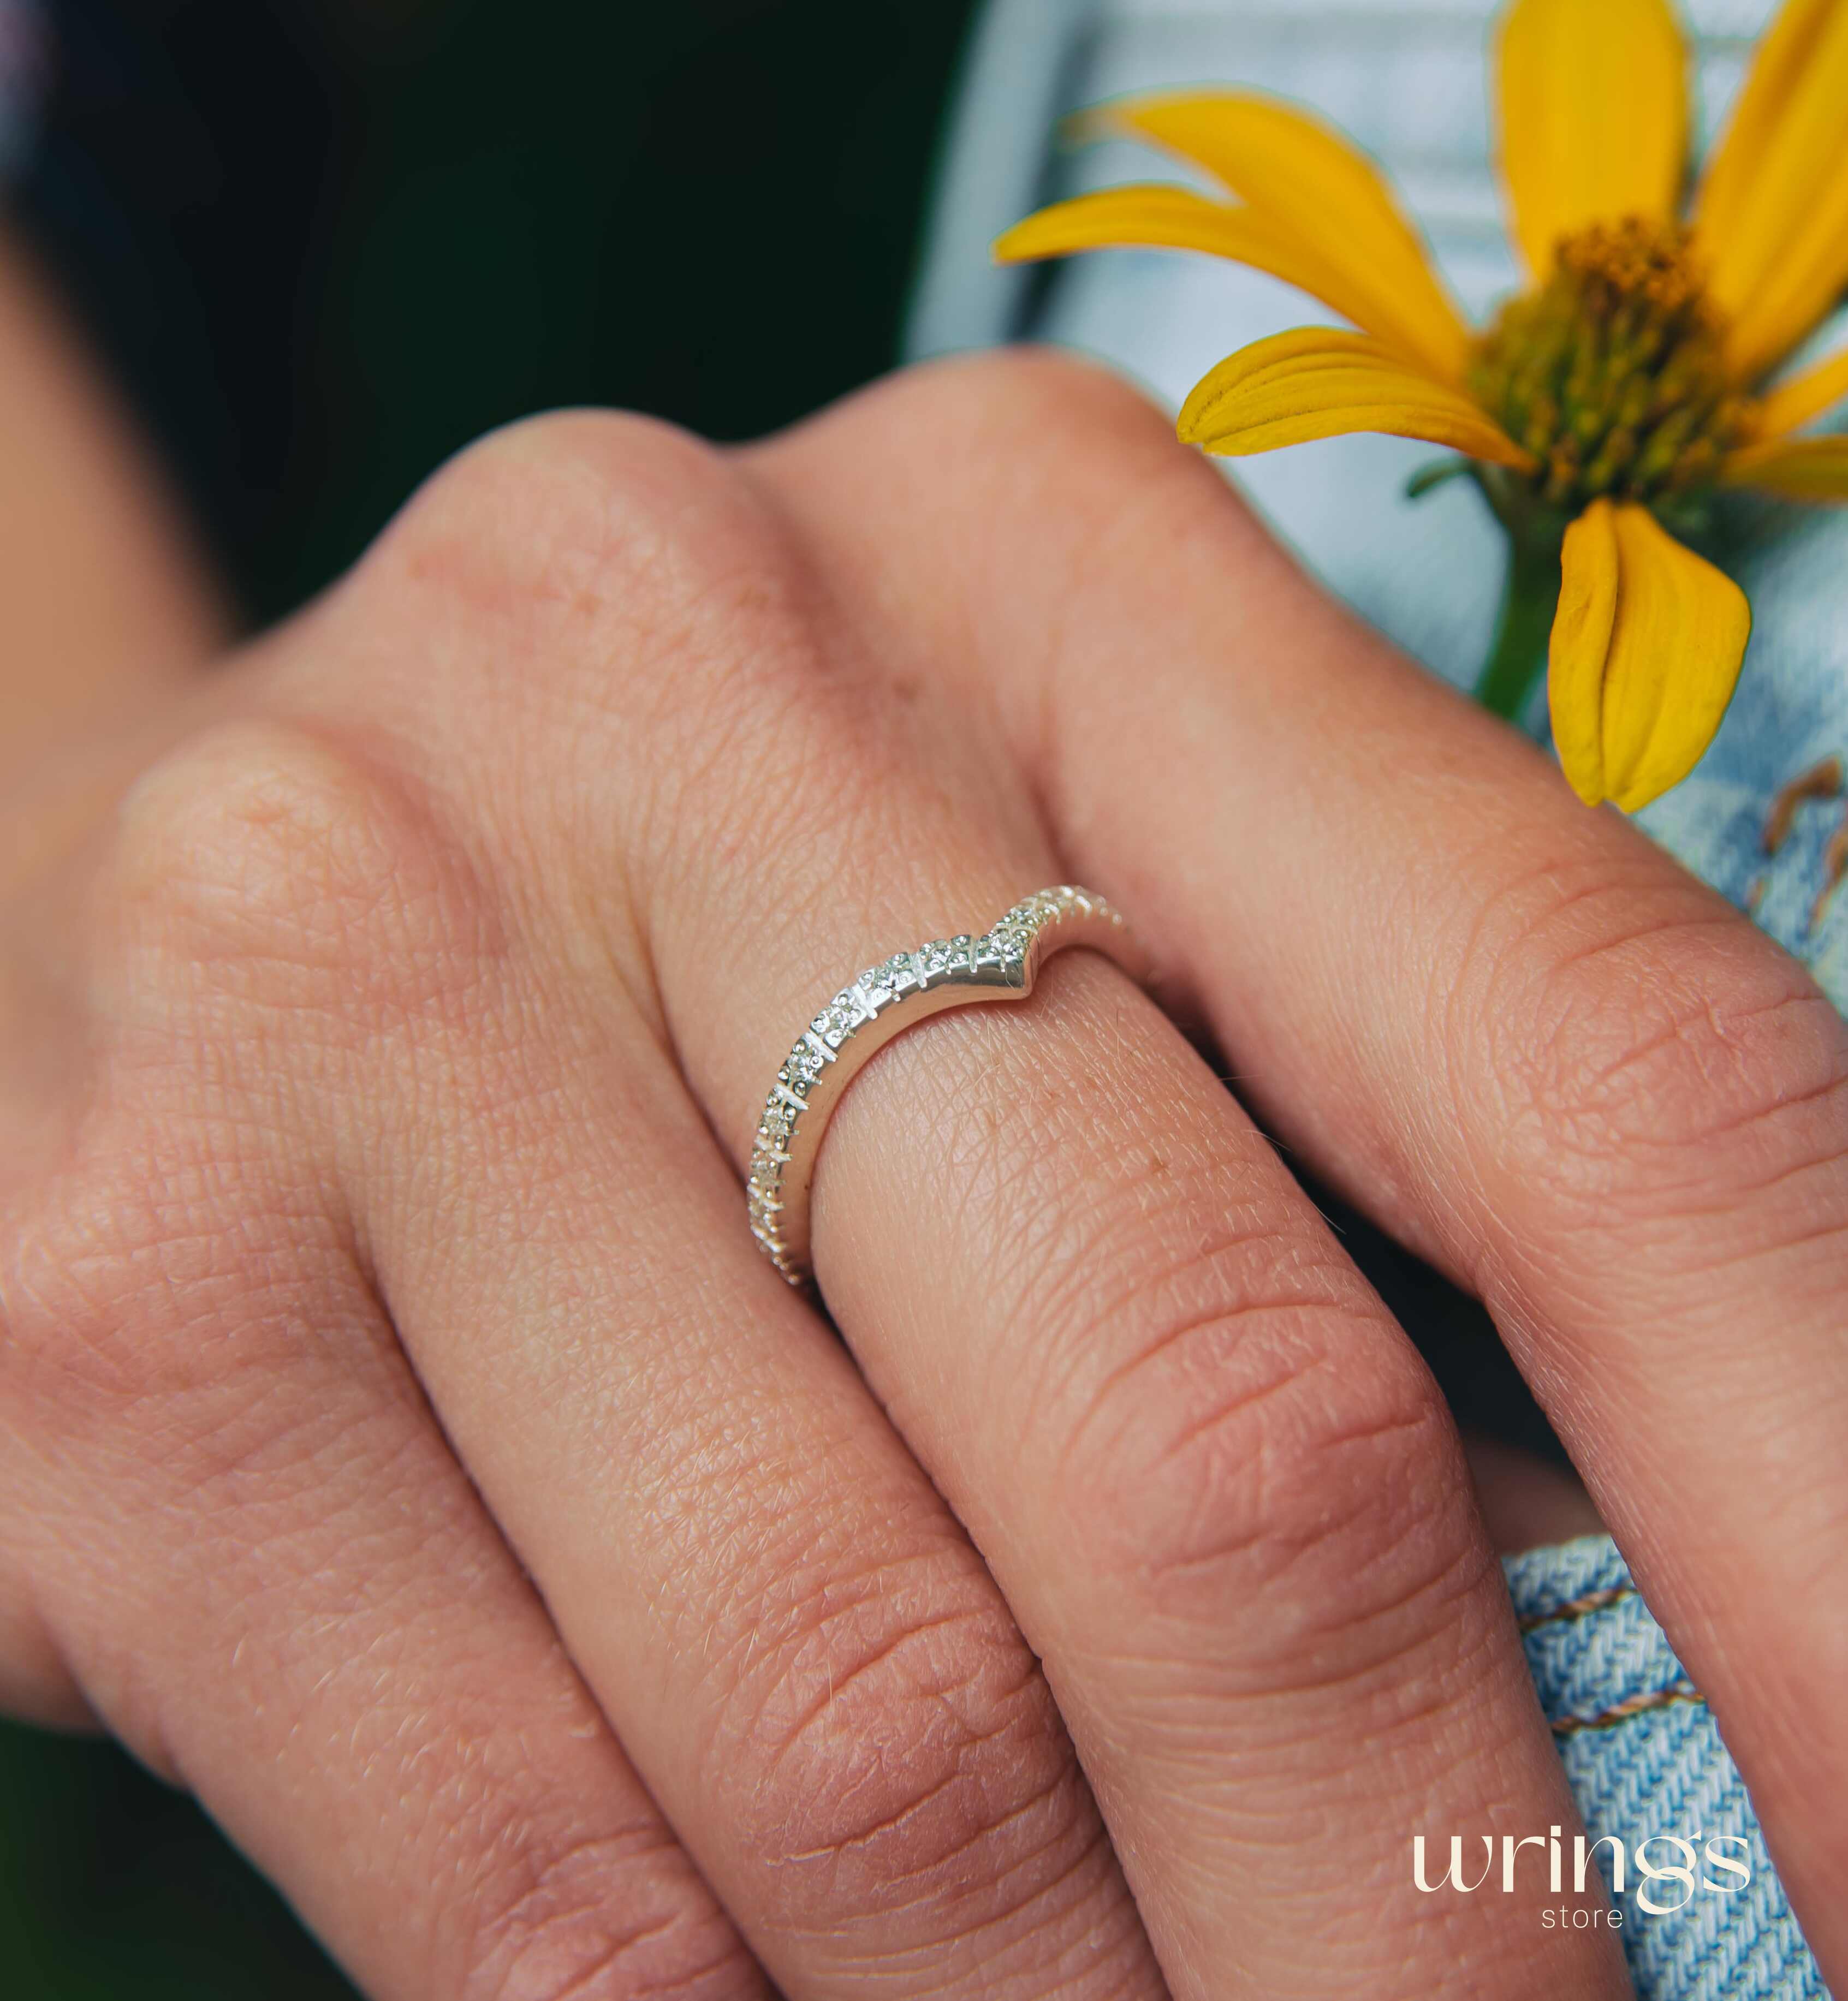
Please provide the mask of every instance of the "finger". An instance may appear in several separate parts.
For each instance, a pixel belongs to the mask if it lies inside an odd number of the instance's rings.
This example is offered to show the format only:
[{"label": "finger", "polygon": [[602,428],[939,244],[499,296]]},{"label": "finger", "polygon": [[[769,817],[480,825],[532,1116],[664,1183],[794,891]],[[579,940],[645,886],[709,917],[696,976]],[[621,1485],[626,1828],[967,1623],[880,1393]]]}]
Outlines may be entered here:
[{"label": "finger", "polygon": [[[987,1570],[827,1330],[759,1257],[743,1226],[742,1195],[648,1012],[649,980],[621,939],[585,920],[628,873],[608,834],[614,807],[644,790],[653,758],[621,760],[639,700],[590,732],[580,700],[607,701],[625,635],[593,651],[571,627],[579,604],[524,568],[534,538],[550,554],[556,475],[517,464],[518,435],[453,473],[322,619],[307,680],[350,719],[337,661],[362,662],[374,746],[391,743],[394,692],[423,705],[439,662],[452,677],[451,715],[492,711],[487,741],[426,733],[433,791],[456,812],[456,837],[403,821],[393,792],[343,750],[339,814],[306,809],[299,748],[284,792],[326,831],[277,875],[324,882],[329,854],[378,858],[344,897],[339,988],[380,992],[392,1011],[354,1073],[329,1085],[333,1129],[360,1133],[381,1105],[399,1108],[374,1143],[346,1147],[343,1173],[374,1275],[449,1436],[540,1589],[569,1651],[660,1806],[781,1990],[809,2001],[882,1995],[1161,2001],[1161,1976],[1043,1678]],[[571,713],[567,731],[545,716],[540,807],[509,799],[510,690]],[[455,592],[436,550],[458,531],[470,597]],[[441,908],[391,936],[376,912]],[[464,518],[479,504],[503,510],[496,532]],[[594,786],[575,763],[596,736]],[[285,645],[273,663],[281,681],[298,666]]]},{"label": "finger", "polygon": [[[1622,1991],[1609,1935],[1541,1933],[1533,1899],[1422,1899],[1408,1880],[1413,1827],[1571,1824],[1571,1811],[1446,1421],[1424,1371],[1258,1136],[1175,1032],[1114,974],[1078,965],[1005,1025],[952,1021],[900,1042],[856,1086],[821,1164],[816,1247],[844,1331],[993,1568],[1072,1721],[1170,1979],[1183,1992],[1460,1993],[1468,1968],[1492,1955],[1509,1994]],[[436,640],[445,657],[550,693],[574,724],[522,825],[561,934],[536,961],[599,972],[544,1046],[583,1053],[584,1070],[494,1091],[489,1101],[581,1106],[566,1152],[507,1153],[509,1225],[491,1231],[474,1310],[407,1311],[425,1378],[636,1755],[673,1721],[640,1676],[648,1636],[614,1630],[611,1561],[660,1534],[627,1497],[621,1469],[656,1463],[627,1430],[600,1477],[587,1376],[529,1400],[549,1414],[542,1451],[561,1474],[548,1512],[535,1512],[493,1431],[512,1397],[469,1386],[467,1350],[519,1319],[541,1359],[604,1348],[621,1411],[687,1394],[653,1333],[628,1360],[604,1241],[691,1349],[717,1480],[664,1488],[678,1568],[699,1586],[700,1523],[715,1509],[721,1550],[760,1547],[722,1507],[736,1493],[755,1522],[829,1523],[830,1484],[764,1486],[753,1457],[786,1430],[796,1465],[827,1461],[799,1414],[830,1407],[814,1380],[769,1415],[736,1397],[719,1349],[635,1246],[664,1237],[715,1292],[747,1247],[719,1190],[678,1238],[635,1192],[638,1146],[649,1187],[673,1188],[672,1121],[656,1101],[617,1094],[628,1052],[610,1043],[614,962],[648,1002],[738,1161],[787,1037],[840,979],[930,927],[1000,908],[1051,865],[1011,771],[973,752],[962,719],[882,688],[748,487],[626,427],[573,431],[566,465],[496,503],[531,510],[575,495],[545,591],[511,586],[477,532],[450,558],[474,587]],[[761,1839],[757,1801],[788,1808],[790,1758],[708,1721],[706,1676],[673,1691],[738,1777],[716,1830],[697,1817],[715,1771],[648,1767],[649,1779],[735,1910],[761,1903],[762,1884],[726,1867],[729,1822]],[[973,1851],[965,1812],[950,1857],[934,1849],[906,1906],[939,1924],[946,1859],[994,1897],[992,1818]],[[720,1672],[737,1675],[731,1605],[764,1624],[757,1571],[670,1633],[711,1632]],[[861,1774],[844,1795],[874,1808],[872,1832],[932,1826],[928,1803]],[[813,1355],[762,1267],[756,1286],[777,1354]],[[991,1741],[997,1689],[983,1669],[948,1714]],[[392,1282],[395,1299],[459,1255],[449,1232]],[[874,1711],[847,1740],[908,1778]],[[580,857],[609,847],[611,822],[642,839],[586,884]],[[586,1491],[611,1495],[600,1547],[572,1527]],[[851,1888],[837,1817],[809,1849]],[[442,739],[426,749],[433,772],[487,747]],[[751,1322],[733,1321],[731,1343],[768,1380]],[[803,1941],[743,1920],[765,1959]],[[1323,1899],[1334,1920],[1307,1942],[1297,1914]],[[444,1324],[470,1330],[447,1362],[434,1337]],[[593,615],[562,579],[597,578]],[[788,1676],[774,1623],[765,1672]],[[910,1512],[876,1483],[877,1513]]]},{"label": "finger", "polygon": [[[345,1060],[309,997],[329,965],[308,910],[336,910],[340,881],[297,838],[272,743],[242,727],[155,775],[128,812],[124,862],[89,899],[104,942],[84,987],[94,1057],[81,1125],[33,1176],[0,1175],[9,1256],[0,1273],[0,1470],[9,1561],[29,1578],[39,1686],[66,1680],[146,1763],[195,1792],[378,2001],[679,1996],[743,2001],[764,1993],[761,1975],[661,1818],[559,1645],[557,1634],[445,1444],[357,1264],[348,1219],[332,1193],[324,1089]],[[318,824],[333,844],[364,833],[324,793]],[[239,834],[274,813],[270,837]]]},{"label": "finger", "polygon": [[[986,1554],[1047,1672],[1101,1800],[1171,1985],[1182,1994],[1463,1992],[1460,1968],[1491,1956],[1505,1993],[1624,1991],[1608,1941],[1582,1933],[1562,1951],[1533,1922],[1539,1890],[1475,1909],[1435,1909],[1412,1890],[1409,1832],[1428,1827],[1572,1825],[1570,1801],[1507,1635],[1507,1610],[1445,1416],[1422,1366],[1206,1069],[1115,972],[1078,959],[1053,966],[1031,1009],[926,1025],[879,1058],[837,1112],[817,1178],[816,1254],[834,1313],[876,1389]],[[865,939],[907,933],[873,917],[840,962],[879,960]],[[1333,1911],[1305,1940],[1292,1891]]]},{"label": "finger", "polygon": [[211,656],[227,621],[218,592],[146,445],[82,350],[82,341],[17,244],[0,237],[0,600],[6,607],[7,654],[0,670],[0,760],[9,780],[23,776],[56,738],[117,723],[124,708],[172,698]]},{"label": "finger", "polygon": [[[938,486],[882,497],[868,478],[841,510],[863,552],[902,541],[917,572],[968,588],[886,600],[894,619],[924,618],[962,635],[969,673],[994,691],[998,726],[1027,744],[1074,862],[1121,891],[1204,1002],[1246,1093],[1310,1165],[1488,1302],[1737,1756],[1825,1971],[1848,1963],[1848,1914],[1833,1889],[1848,1856],[1848,1727],[1833,1696],[1848,1669],[1848,1630],[1832,1611],[1848,1587],[1848,1356],[1839,1337],[1848,1260],[1848,1032],[1795,963],[1614,815],[1582,812],[1533,747],[1410,666],[1310,588],[1206,468],[1173,455],[1161,425],[1097,379],[1049,363],[969,380],[959,430],[939,400],[927,413]],[[896,398],[837,454],[844,465],[902,465],[908,420]],[[1002,574],[990,555],[999,519],[1037,524]]]},{"label": "finger", "polygon": [[[279,1366],[264,1387],[183,1385],[138,1362],[134,1422],[107,1391],[94,1403],[113,1410],[117,1452],[158,1420],[160,1457],[97,1488],[44,1466],[26,1490],[44,1612],[61,1669],[82,1689],[87,1704],[145,1763],[195,1793],[376,2001],[456,1996],[677,1995],[743,2001],[766,1991],[748,1954],[663,1822],[561,1651],[548,1620],[418,1403],[410,1382]],[[311,1322],[315,1338],[346,1348],[390,1338],[354,1307],[349,1319]],[[203,1331],[197,1324],[162,1331],[177,1346]],[[296,1308],[305,1317],[325,1307],[318,1292]],[[252,1342],[249,1325],[215,1337]]]},{"label": "finger", "polygon": [[[987,1570],[825,1331],[740,1235],[739,1190],[710,1144],[661,1105],[578,1072],[566,1092],[587,1127],[509,1150],[479,1190],[468,1251],[410,1238],[384,1246],[391,1289],[447,1424],[547,1597],[570,1648],[672,1822],[782,1992],[809,1996],[1160,1997],[1163,1982],[1042,1674]],[[648,1133],[647,1180],[621,1157],[622,1133]],[[548,1191],[548,1220],[537,1220],[523,1194],[537,1170]],[[706,1154],[701,1171],[683,1171],[677,1139]],[[440,1111],[476,1124],[484,1108],[450,1104]]]}]

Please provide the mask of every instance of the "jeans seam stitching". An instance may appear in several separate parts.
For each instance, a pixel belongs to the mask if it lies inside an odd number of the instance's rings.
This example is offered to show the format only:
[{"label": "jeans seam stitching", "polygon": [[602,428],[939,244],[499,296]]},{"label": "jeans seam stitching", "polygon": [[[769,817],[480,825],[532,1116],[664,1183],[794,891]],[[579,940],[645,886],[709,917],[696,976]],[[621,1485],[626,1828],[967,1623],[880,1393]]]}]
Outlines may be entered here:
[{"label": "jeans seam stitching", "polygon": [[1520,1632],[1525,1635],[1551,1624],[1573,1623],[1638,1596],[1636,1586],[1632,1584],[1591,1592],[1545,1611],[1519,1616],[1516,1622]]},{"label": "jeans seam stitching", "polygon": [[1664,1688],[1632,1696],[1589,1717],[1571,1714],[1549,1720],[1549,1726],[1554,1736],[1564,1737],[1595,1730],[1609,1730],[1639,1715],[1657,1712],[1681,1703],[1706,1707],[1704,1696],[1686,1679],[1681,1679]]}]

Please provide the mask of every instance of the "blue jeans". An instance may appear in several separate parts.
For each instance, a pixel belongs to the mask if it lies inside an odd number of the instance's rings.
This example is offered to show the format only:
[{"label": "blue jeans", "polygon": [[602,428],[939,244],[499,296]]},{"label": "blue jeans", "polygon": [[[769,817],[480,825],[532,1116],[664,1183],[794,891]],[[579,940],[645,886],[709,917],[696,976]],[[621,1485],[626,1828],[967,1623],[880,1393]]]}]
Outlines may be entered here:
[{"label": "blue jeans", "polygon": [[[1699,1700],[1609,1537],[1593,1536],[1509,1557],[1504,1563],[1532,1674],[1586,1826],[1588,1842],[1621,1840],[1626,1870],[1613,1900],[1624,1915],[1622,1935],[1639,1996],[1657,2001],[1825,2001],[1825,1990],[1770,1862],[1745,1789],[1705,1704]],[[1673,1875],[1650,1879],[1636,1864],[1639,1843],[1650,1867],[1689,1868],[1690,1856],[1658,1839],[1668,1835],[1690,1843],[1693,1882]],[[1731,1839],[1719,1852],[1749,1871],[1749,1879],[1710,1863],[1707,1844],[1715,1836]],[[1617,1851],[1608,1845],[1592,1850],[1610,1884]]]},{"label": "blue jeans", "polygon": [[[1477,318],[1516,280],[1488,160],[1487,32],[1493,0],[990,0],[955,119],[911,330],[917,355],[1027,338],[1061,341],[1113,364],[1173,409],[1213,362],[1251,339],[1331,315],[1269,278],[1213,259],[1118,251],[1038,271],[993,268],[986,247],[999,231],[1049,198],[1152,173],[1148,155],[1115,144],[1063,155],[1048,143],[1061,114],[1128,89],[1219,81],[1255,85],[1316,106],[1380,158],[1417,214],[1456,294]],[[1789,1911],[1735,1766],[1607,1537],[1525,1553],[1505,1567],[1534,1679],[1591,1836],[1624,1843],[1624,1939],[1642,2001],[1808,2001],[1825,1992]],[[1775,534],[1745,533],[1731,564],[1754,605],[1756,624],[1732,712],[1695,774],[1639,816],[1644,829],[1804,962],[1838,1006],[1848,1012],[1848,891],[1819,908],[1825,849],[1844,806],[1824,797],[1803,806],[1775,857],[1764,854],[1761,834],[1777,790],[1825,756],[1848,752],[1848,510],[1759,520]],[[1435,672],[1467,685],[1485,659],[1502,576],[1502,535],[1466,482],[1452,482],[1415,504],[1403,497],[1407,475],[1436,456],[1427,445],[1360,436],[1239,462],[1238,484],[1322,580]],[[1710,120],[1724,113],[1773,0],[1684,0],[1696,33],[1700,99]],[[1637,1880],[1637,1844],[1698,1832],[1750,1874],[1704,1865],[1683,1908],[1671,1910],[1681,1879]],[[1818,349],[1841,343],[1841,322],[1818,336]],[[1595,1851],[1610,1877],[1615,1850]]]}]

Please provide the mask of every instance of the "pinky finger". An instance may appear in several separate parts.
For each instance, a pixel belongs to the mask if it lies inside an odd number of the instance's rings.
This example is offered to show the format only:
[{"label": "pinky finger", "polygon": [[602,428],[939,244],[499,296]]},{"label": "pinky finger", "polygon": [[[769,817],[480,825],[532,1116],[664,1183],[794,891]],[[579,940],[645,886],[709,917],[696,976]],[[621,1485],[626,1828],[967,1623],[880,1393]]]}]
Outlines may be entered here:
[{"label": "pinky finger", "polygon": [[[165,1373],[159,1342],[146,1343],[133,1406],[111,1399],[111,1429],[136,1463],[133,1477],[73,1491],[54,1437],[6,1458],[43,1590],[43,1627],[13,1618],[0,1644],[24,1639],[14,1678],[38,1690],[44,1721],[75,1690],[145,1763],[193,1790],[377,2001],[759,2001],[768,1991],[758,1968],[655,1806],[562,1651],[550,1620],[433,1422],[382,1316],[356,1296],[349,1318],[266,1366],[210,1385]],[[95,1393],[66,1388],[56,1422],[96,1421]]]}]

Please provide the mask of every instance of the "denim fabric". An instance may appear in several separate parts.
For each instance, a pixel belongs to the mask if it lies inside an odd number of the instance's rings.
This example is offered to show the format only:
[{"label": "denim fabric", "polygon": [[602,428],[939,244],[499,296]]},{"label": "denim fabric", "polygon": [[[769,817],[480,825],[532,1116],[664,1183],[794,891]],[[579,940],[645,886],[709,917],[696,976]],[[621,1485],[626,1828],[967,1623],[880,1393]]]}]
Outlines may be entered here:
[{"label": "denim fabric", "polygon": [[[1827,2001],[1819,1978],[1767,1857],[1756,1818],[1710,1712],[1696,1694],[1610,1540],[1599,1536],[1522,1554],[1504,1564],[1533,1678],[1592,1840],[1619,1836],[1627,1861],[1650,1837],[1673,1833],[1692,1842],[1698,1854],[1713,1836],[1738,1836],[1749,1844],[1750,1882],[1735,1891],[1704,1886],[1736,1881],[1728,1873],[1701,1870],[1691,1894],[1678,1881],[1656,1886],[1653,1901],[1682,1908],[1651,1914],[1637,1902],[1639,1879],[1633,1866],[1613,1899],[1625,1918],[1621,1934],[1638,1993],[1648,2001]],[[1685,1859],[1660,1846],[1647,1852],[1659,1863]],[[1610,1883],[1612,1850],[1594,1850]],[[1724,1852],[1744,1862],[1748,1853],[1733,1845]]]},{"label": "denim fabric", "polygon": [[[1117,144],[1067,153],[1047,142],[1060,114],[1127,89],[1222,81],[1255,85],[1317,106],[1356,137],[1392,174],[1465,309],[1480,318],[1516,280],[1488,158],[1487,31],[1495,0],[990,0],[956,114],[911,332],[917,356],[1025,337],[1057,340],[1112,363],[1171,409],[1214,361],[1250,339],[1334,316],[1274,280],[1217,260],[1168,252],[1112,252],[1028,272],[993,268],[987,245],[1001,229],[1046,199],[1165,172],[1146,151]],[[1627,1890],[1625,1938],[1641,2001],[1804,2001],[1824,1992],[1777,1886],[1741,1782],[1702,1703],[1675,1700],[1610,1717],[1619,1705],[1672,1688],[1681,1671],[1608,1540],[1530,1553],[1508,1566],[1518,1608],[1537,1616],[1598,1591],[1623,1591],[1605,1607],[1535,1625],[1526,1637],[1530,1666],[1550,1717],[1608,1719],[1559,1735],[1562,1757],[1592,1833],[1741,1832],[1754,1845],[1749,1892],[1704,1894],[1686,1912],[1650,1917]],[[1695,774],[1639,816],[1642,826],[1807,963],[1839,1007],[1848,1009],[1848,889],[1819,909],[1825,847],[1845,811],[1839,799],[1805,805],[1778,854],[1764,854],[1761,833],[1776,792],[1825,755],[1848,753],[1848,512],[1766,508],[1739,513],[1729,565],[1752,597],[1756,625],[1732,712]],[[1486,656],[1503,572],[1502,533],[1465,482],[1412,503],[1403,494],[1407,475],[1439,454],[1415,442],[1358,436],[1237,461],[1236,482],[1324,581],[1434,672],[1467,686]],[[1722,120],[1774,0],[1683,0],[1694,33],[1702,138]],[[1841,344],[1847,315],[1818,336],[1811,351]]]}]

